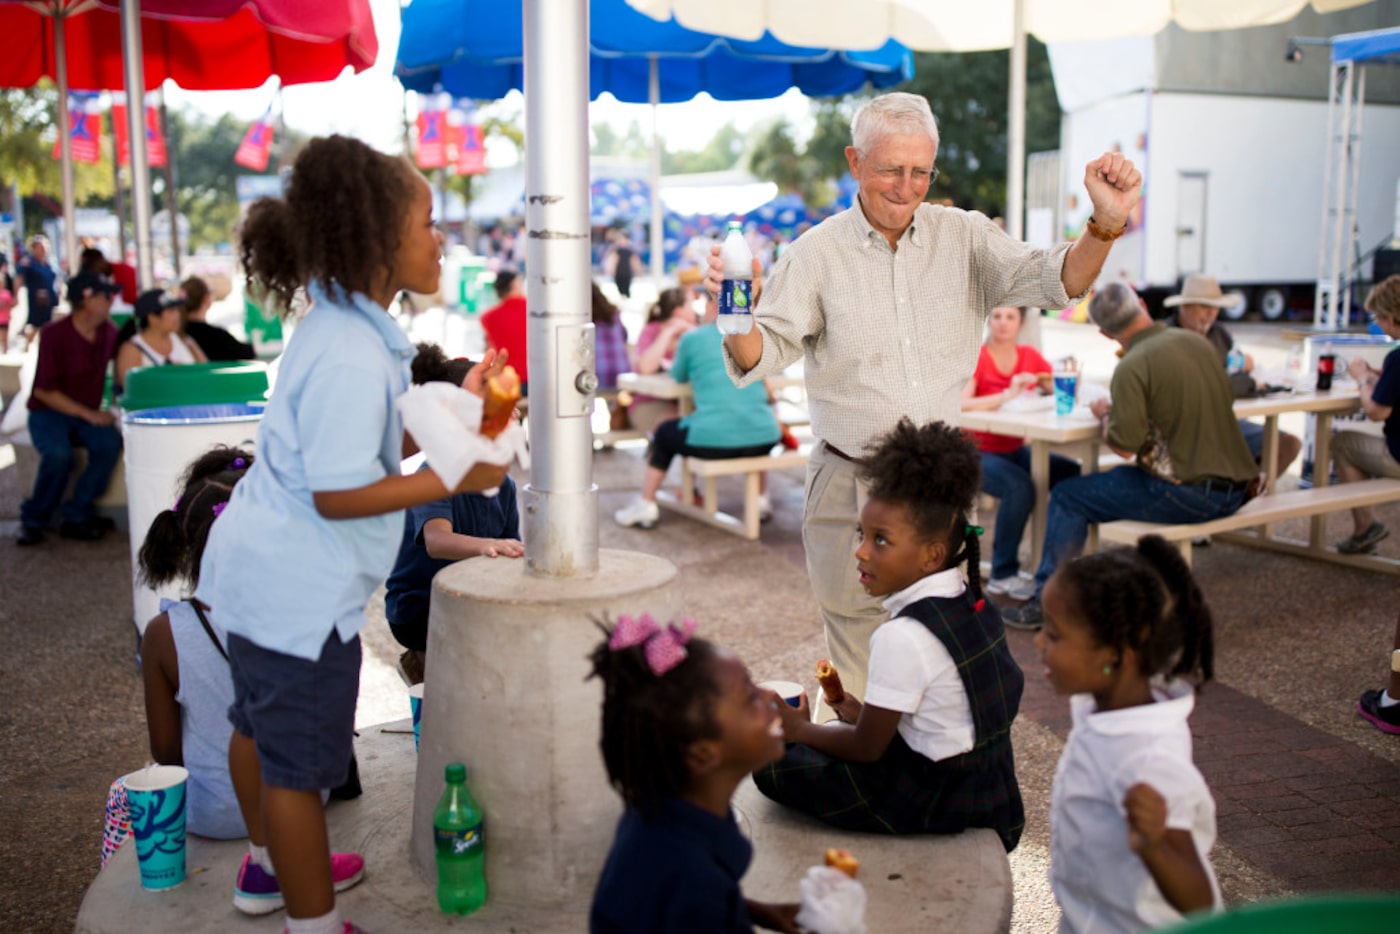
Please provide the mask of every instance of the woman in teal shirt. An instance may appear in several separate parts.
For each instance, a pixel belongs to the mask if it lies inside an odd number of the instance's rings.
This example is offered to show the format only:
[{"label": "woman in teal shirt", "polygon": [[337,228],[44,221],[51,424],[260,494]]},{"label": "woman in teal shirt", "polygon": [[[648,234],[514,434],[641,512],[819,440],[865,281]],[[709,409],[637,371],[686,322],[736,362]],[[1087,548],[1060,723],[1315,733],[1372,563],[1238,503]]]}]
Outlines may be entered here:
[{"label": "woman in teal shirt", "polygon": [[759,382],[742,389],[736,388],[726,372],[721,351],[722,336],[715,325],[717,303],[709,302],[702,325],[682,336],[669,373],[676,381],[692,383],[695,411],[686,416],[660,423],[653,433],[640,498],[613,514],[619,525],[653,528],[660,517],[655,498],[672,460],[678,455],[712,459],[742,458],[767,454],[781,439],[781,429],[771,408],[765,386]]}]

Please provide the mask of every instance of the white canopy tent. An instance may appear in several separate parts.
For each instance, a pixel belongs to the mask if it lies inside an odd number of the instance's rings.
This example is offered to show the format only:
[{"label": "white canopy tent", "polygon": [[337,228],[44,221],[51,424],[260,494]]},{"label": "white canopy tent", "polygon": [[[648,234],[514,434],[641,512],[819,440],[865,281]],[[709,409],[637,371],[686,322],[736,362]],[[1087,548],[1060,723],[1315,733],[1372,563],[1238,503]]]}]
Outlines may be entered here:
[{"label": "white canopy tent", "polygon": [[1006,48],[1011,49],[1006,220],[1009,234],[1021,238],[1025,164],[1024,141],[1026,62],[1025,44],[1028,33],[1047,43],[1152,35],[1173,22],[1190,31],[1222,30],[1287,22],[1308,6],[1324,14],[1362,5],[1372,0],[1163,0],[987,0],[973,4],[959,0],[736,0],[626,0],[631,6],[659,20],[671,17],[691,29],[751,40],[768,31],[777,39],[794,45],[857,49],[873,48],[892,38],[920,51],[975,51]]}]

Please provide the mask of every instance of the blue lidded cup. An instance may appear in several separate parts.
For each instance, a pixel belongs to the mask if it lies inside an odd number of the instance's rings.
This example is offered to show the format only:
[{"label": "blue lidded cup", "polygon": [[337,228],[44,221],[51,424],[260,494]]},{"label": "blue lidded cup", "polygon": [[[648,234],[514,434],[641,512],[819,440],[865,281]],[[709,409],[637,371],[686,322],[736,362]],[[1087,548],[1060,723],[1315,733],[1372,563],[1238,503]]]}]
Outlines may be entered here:
[{"label": "blue lidded cup", "polygon": [[757,685],[759,688],[776,692],[790,707],[798,707],[803,688],[799,683],[788,681],[775,680],[762,682]]}]

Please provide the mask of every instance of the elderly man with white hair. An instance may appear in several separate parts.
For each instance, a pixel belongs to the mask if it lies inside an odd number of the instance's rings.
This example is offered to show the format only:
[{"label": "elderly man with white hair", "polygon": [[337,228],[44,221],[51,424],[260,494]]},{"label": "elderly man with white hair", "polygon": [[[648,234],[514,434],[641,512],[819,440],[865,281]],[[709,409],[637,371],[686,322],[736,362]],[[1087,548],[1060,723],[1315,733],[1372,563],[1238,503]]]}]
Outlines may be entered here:
[{"label": "elderly man with white hair", "polygon": [[1089,317],[1104,335],[1120,344],[1124,351],[1111,380],[1111,403],[1102,399],[1091,407],[1103,423],[1107,446],[1136,463],[1060,482],[1051,493],[1041,565],[1036,572],[1036,596],[1019,607],[1003,610],[1003,620],[1011,628],[1034,630],[1042,626],[1041,590],[1060,563],[1082,552],[1089,524],[1128,519],[1170,524],[1206,521],[1234,513],[1250,497],[1259,471],[1233,416],[1231,387],[1213,346],[1199,333],[1154,322],[1132,289],[1116,281],[1100,288],[1089,303]]},{"label": "elderly man with white hair", "polygon": [[[727,335],[723,349],[731,378],[742,387],[803,360],[813,432],[821,441],[810,457],[805,495],[804,541],[808,571],[823,616],[829,653],[851,694],[864,698],[870,635],[887,616],[884,606],[861,588],[852,553],[854,529],[867,494],[859,466],[870,445],[907,416],[915,423],[958,423],[961,391],[974,370],[989,310],[999,306],[1066,307],[1087,291],[1140,196],[1141,173],[1119,153],[1106,153],[1086,165],[1085,184],[1094,212],[1085,234],[1075,242],[1044,250],[1010,238],[985,215],[924,202],[937,173],[938,129],[926,99],[909,93],[891,93],[871,99],[855,113],[846,159],[860,190],[856,205],[816,226],[793,242],[772,269],[749,333]],[[707,290],[717,295],[723,272],[714,250],[707,279]]]}]

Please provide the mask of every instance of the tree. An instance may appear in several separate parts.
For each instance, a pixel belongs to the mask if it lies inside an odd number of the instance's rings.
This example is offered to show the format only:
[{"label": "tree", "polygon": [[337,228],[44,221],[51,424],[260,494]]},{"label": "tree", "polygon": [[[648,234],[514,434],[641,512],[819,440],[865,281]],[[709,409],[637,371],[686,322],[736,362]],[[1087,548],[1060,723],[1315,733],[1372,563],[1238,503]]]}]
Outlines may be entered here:
[{"label": "tree", "polygon": [[685,174],[703,172],[726,171],[734,168],[744,154],[747,136],[730,122],[726,122],[711,138],[704,148],[698,151],[679,150],[675,151],[662,147],[662,172],[666,174]]},{"label": "tree", "polygon": [[[901,89],[926,97],[939,124],[940,142],[937,163],[941,173],[929,191],[930,199],[949,198],[960,207],[979,210],[995,217],[1005,209],[1009,78],[1009,54],[1008,50],[966,53],[915,53],[915,77]],[[1028,41],[1026,125],[1026,152],[1058,149],[1060,112],[1045,45],[1031,37]]]},{"label": "tree", "polygon": [[756,177],[776,183],[781,191],[798,193],[807,205],[816,207],[830,203],[834,194],[833,183],[847,168],[845,149],[849,144],[849,119],[859,98],[821,100],[813,107],[814,129],[812,134],[802,145],[796,141],[793,128],[785,119],[779,119],[761,132],[749,154],[748,167]]},{"label": "tree", "polygon": [[[39,86],[20,90],[0,89],[0,188],[15,183],[23,196],[43,195],[46,201],[61,202],[62,184],[60,162],[53,157],[53,148],[58,135],[57,92],[47,80]],[[80,205],[100,204],[111,197],[113,190],[111,143],[109,138],[104,144],[101,162],[96,164],[74,163],[75,202]],[[30,227],[37,232],[39,218],[33,217]]]},{"label": "tree", "polygon": [[[232,241],[239,214],[236,191],[236,177],[245,171],[232,160],[248,127],[226,113],[212,122],[207,116],[197,111],[186,109],[169,113],[169,151],[174,154],[179,211],[190,222],[190,243],[186,246],[192,250],[205,246],[217,247]],[[166,199],[162,196],[153,208],[164,209]]]}]

